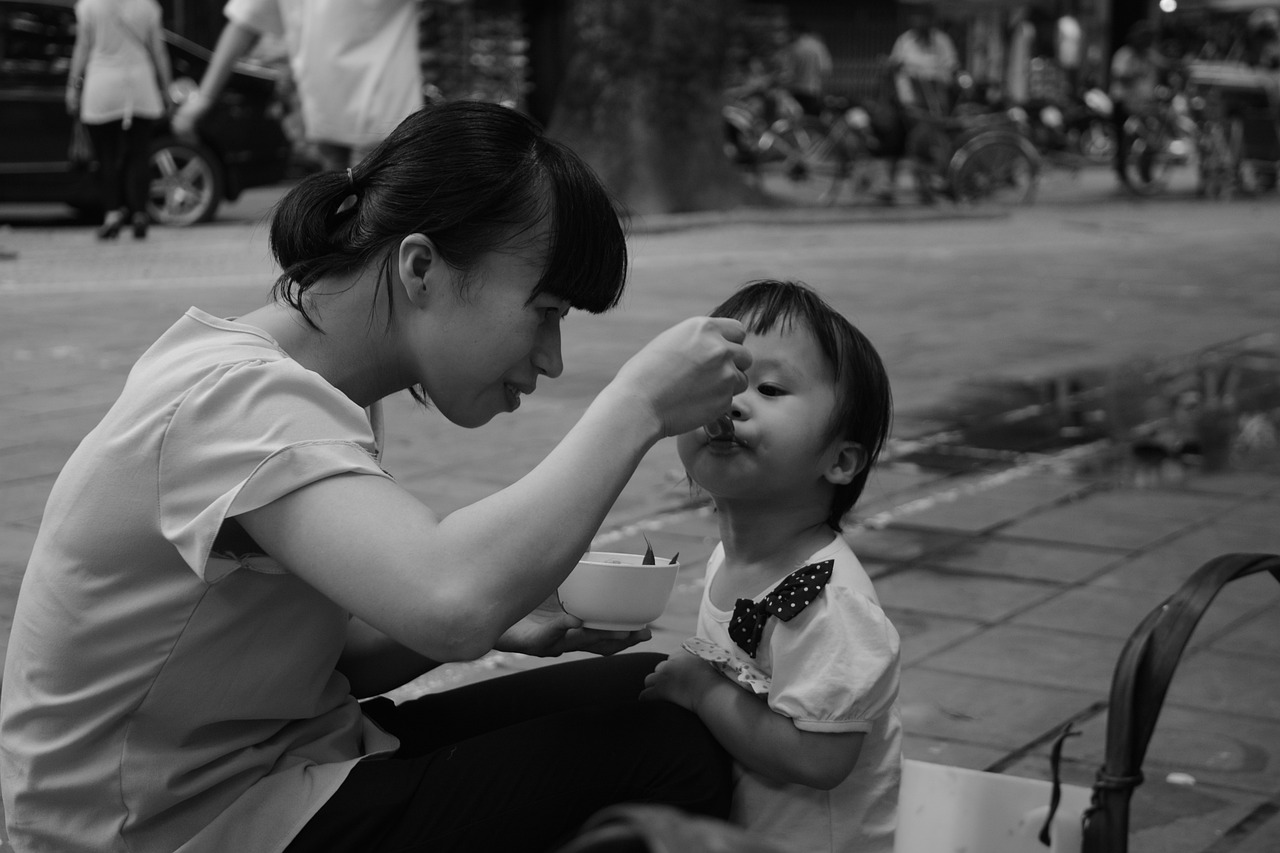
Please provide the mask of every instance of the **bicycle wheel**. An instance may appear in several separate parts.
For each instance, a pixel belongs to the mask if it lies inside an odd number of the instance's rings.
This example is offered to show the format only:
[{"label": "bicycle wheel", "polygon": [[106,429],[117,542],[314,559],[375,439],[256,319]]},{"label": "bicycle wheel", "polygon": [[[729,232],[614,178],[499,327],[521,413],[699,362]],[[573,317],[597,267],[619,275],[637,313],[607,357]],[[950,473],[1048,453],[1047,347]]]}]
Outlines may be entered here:
[{"label": "bicycle wheel", "polygon": [[804,116],[779,133],[779,147],[787,151],[787,162],[793,177],[806,177],[812,175],[832,175],[837,171],[839,164],[833,141],[829,138],[827,125],[816,117]]},{"label": "bicycle wheel", "polygon": [[967,203],[1026,204],[1034,201],[1040,174],[1040,158],[1032,145],[1020,136],[1010,133],[980,134],[968,141],[957,150],[948,167],[948,180],[952,194],[957,201]]}]

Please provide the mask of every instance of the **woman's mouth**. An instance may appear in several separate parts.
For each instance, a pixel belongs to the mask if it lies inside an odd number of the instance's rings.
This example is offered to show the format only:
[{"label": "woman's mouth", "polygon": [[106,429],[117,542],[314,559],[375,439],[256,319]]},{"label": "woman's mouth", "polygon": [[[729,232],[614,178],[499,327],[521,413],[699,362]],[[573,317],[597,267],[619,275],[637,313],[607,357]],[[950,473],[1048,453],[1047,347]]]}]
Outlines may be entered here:
[{"label": "woman's mouth", "polygon": [[514,411],[519,408],[521,401],[521,394],[518,388],[513,385],[506,383],[504,387],[508,411]]}]

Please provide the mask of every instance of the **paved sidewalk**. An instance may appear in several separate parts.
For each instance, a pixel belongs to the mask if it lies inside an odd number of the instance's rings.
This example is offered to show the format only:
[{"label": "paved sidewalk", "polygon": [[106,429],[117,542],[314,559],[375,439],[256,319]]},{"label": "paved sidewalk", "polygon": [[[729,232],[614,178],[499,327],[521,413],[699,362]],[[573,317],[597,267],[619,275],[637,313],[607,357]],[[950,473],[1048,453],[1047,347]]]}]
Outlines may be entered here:
[{"label": "paved sidewalk", "polygon": [[[1043,457],[1029,456],[978,473],[948,474],[890,461],[874,474],[848,538],[873,573],[881,596],[904,640],[903,700],[908,757],[1044,778],[1051,738],[1070,720],[1084,733],[1066,744],[1066,781],[1088,785],[1102,760],[1109,683],[1121,645],[1143,616],[1206,560],[1226,552],[1280,552],[1280,451],[1242,457],[1228,470],[1138,485],[1127,463],[1097,465],[1113,448]],[[17,295],[5,303],[29,340],[4,351],[0,419],[0,650],[49,486],[66,455],[118,392],[119,380],[156,323],[198,300],[212,311],[232,310],[260,292],[260,280],[243,272],[266,261],[246,254],[238,231],[212,228],[157,234],[142,265],[123,246],[104,250],[22,233],[23,279],[0,284]],[[1132,853],[1262,853],[1280,846],[1280,583],[1257,575],[1225,588],[1196,632],[1165,704],[1132,809]],[[642,550],[645,536],[661,554],[679,551],[684,569],[648,649],[672,652],[692,630],[704,562],[716,540],[715,520],[704,504],[690,497],[666,449],[651,454],[637,479],[643,487],[617,506],[597,543],[615,550]],[[521,460],[505,456],[482,459],[442,431],[432,458],[403,442],[389,448],[397,477],[443,512],[497,488]],[[494,427],[499,440],[535,444],[558,433],[564,401],[588,390],[590,377],[577,377],[558,400],[529,399],[517,423]],[[401,692],[438,689],[540,663],[510,655],[495,655],[471,664],[446,667]],[[631,345],[625,338],[582,347],[581,362],[605,370],[612,349]],[[1088,175],[1078,189],[1082,206],[1112,192],[1099,175]],[[163,291],[153,283],[180,263],[192,267],[189,276]],[[858,217],[847,211],[792,211],[791,217]],[[648,334],[643,313],[633,329],[608,327],[617,336]],[[97,279],[111,280],[110,307],[102,310]],[[412,420],[411,404],[397,399],[393,419]],[[646,221],[639,230],[661,230],[663,223]],[[929,217],[928,211],[903,211],[899,216]],[[436,429],[416,421],[418,433]]]}]

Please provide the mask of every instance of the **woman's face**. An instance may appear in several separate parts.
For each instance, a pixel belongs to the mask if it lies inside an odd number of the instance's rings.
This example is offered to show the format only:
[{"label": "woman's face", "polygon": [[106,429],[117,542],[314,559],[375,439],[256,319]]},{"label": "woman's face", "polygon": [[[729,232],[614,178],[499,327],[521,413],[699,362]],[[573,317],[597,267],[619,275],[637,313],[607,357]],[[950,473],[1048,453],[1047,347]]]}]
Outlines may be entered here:
[{"label": "woman's face", "polygon": [[451,285],[438,287],[413,329],[417,380],[434,406],[450,421],[467,428],[483,425],[500,413],[518,409],[522,395],[533,394],[540,376],[557,377],[563,372],[560,324],[569,308],[568,302],[546,293],[529,300],[546,263],[546,226],[529,235],[533,241],[520,241],[523,248],[489,253],[466,275],[466,287],[459,292],[460,273],[454,270]]},{"label": "woman's face", "polygon": [[718,500],[805,501],[823,496],[819,486],[845,442],[831,439],[829,429],[836,402],[832,371],[812,334],[807,329],[793,327],[784,331],[777,326],[766,334],[749,334],[744,342],[754,359],[747,372],[748,388],[733,398],[731,413],[735,429],[733,436],[712,441],[702,429],[681,435],[676,442],[679,455],[691,479]]}]

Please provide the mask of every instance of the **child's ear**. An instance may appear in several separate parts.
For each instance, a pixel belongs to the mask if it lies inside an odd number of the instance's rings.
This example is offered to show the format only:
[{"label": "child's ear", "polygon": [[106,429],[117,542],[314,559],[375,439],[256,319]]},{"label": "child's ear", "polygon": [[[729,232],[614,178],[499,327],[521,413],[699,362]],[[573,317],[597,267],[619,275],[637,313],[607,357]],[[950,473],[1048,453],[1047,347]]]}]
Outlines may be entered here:
[{"label": "child's ear", "polygon": [[850,441],[840,441],[837,446],[837,453],[835,459],[825,472],[824,476],[827,481],[836,485],[845,485],[851,482],[865,467],[867,460],[867,454],[863,446],[858,443]]},{"label": "child's ear", "polygon": [[430,238],[420,233],[413,233],[404,238],[399,246],[397,262],[397,272],[400,284],[409,302],[419,308],[425,308],[429,304],[431,294],[436,287],[442,285],[451,286],[451,270],[441,257]]}]

